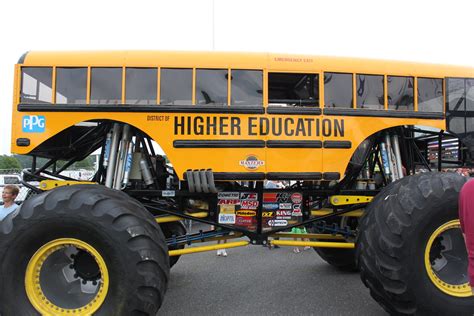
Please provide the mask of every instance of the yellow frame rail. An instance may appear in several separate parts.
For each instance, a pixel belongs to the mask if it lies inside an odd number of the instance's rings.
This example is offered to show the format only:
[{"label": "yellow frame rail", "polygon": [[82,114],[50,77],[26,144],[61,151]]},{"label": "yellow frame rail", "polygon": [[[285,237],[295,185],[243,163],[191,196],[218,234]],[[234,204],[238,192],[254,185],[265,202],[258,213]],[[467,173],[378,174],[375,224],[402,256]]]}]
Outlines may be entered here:
[{"label": "yellow frame rail", "polygon": [[195,247],[191,247],[183,249],[169,251],[169,256],[175,256],[195,253],[202,252],[212,251],[222,249],[234,248],[239,247],[246,246],[250,243],[247,241],[238,241],[240,242],[235,242],[222,244],[218,244],[205,246]]},{"label": "yellow frame rail", "polygon": [[356,244],[352,243],[332,242],[321,242],[301,241],[279,240],[273,240],[270,242],[272,245],[285,246],[306,246],[324,248],[331,248],[350,249],[354,249]]}]

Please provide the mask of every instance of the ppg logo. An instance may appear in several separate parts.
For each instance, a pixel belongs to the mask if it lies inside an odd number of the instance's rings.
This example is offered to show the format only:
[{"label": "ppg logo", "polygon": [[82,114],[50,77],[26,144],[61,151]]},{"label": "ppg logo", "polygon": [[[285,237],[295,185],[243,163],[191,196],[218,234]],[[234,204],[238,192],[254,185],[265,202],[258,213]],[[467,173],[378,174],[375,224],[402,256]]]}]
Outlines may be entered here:
[{"label": "ppg logo", "polygon": [[28,133],[41,133],[45,131],[45,117],[41,115],[26,115],[28,116],[23,116],[22,123],[22,131]]}]

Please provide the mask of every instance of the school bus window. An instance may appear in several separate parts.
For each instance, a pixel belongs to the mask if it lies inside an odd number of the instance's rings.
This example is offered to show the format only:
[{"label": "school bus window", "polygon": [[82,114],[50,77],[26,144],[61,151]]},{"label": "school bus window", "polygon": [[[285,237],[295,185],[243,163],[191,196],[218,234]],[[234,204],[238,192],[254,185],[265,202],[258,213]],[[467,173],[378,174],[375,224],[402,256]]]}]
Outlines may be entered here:
[{"label": "school bus window", "polygon": [[413,94],[414,86],[414,77],[388,76],[387,75],[388,93],[388,108],[391,110],[414,110],[414,92]]},{"label": "school bus window", "polygon": [[228,77],[228,71],[224,69],[196,69],[196,104],[201,105],[207,104],[216,105],[227,105],[227,101],[228,85],[227,81]]},{"label": "school bus window", "polygon": [[126,68],[126,98],[125,103],[130,104],[150,105],[157,103],[157,68]]},{"label": "school bus window", "polygon": [[357,91],[357,108],[372,109],[384,110],[384,76],[378,75],[368,75],[360,74],[356,76]]},{"label": "school bus window", "polygon": [[262,90],[263,82],[263,76],[262,71],[252,70],[231,70],[231,105],[263,105],[263,88]]},{"label": "school bus window", "polygon": [[418,111],[427,112],[443,112],[443,80],[434,78],[418,78]]},{"label": "school bus window", "polygon": [[269,73],[268,76],[268,101],[270,106],[319,106],[319,74],[282,73]]},{"label": "school bus window", "polygon": [[448,107],[450,111],[465,111],[465,79],[454,79],[450,78],[447,80],[448,98]]},{"label": "school bus window", "polygon": [[91,97],[90,104],[117,104],[121,103],[122,81],[122,68],[91,68]]},{"label": "school bus window", "polygon": [[87,68],[56,68],[56,103],[61,104],[86,104],[87,86]]},{"label": "school bus window", "polygon": [[160,105],[192,105],[192,69],[177,69],[161,68],[160,89]]},{"label": "school bus window", "polygon": [[52,103],[52,67],[23,67],[22,72],[21,103]]},{"label": "school bus window", "polygon": [[[466,110],[469,111],[474,111],[474,79],[467,79],[466,82]],[[471,120],[472,122],[472,118],[471,116]]]},{"label": "school bus window", "polygon": [[333,107],[352,108],[353,104],[353,87],[352,74],[340,73],[324,73],[324,85],[325,107]]}]

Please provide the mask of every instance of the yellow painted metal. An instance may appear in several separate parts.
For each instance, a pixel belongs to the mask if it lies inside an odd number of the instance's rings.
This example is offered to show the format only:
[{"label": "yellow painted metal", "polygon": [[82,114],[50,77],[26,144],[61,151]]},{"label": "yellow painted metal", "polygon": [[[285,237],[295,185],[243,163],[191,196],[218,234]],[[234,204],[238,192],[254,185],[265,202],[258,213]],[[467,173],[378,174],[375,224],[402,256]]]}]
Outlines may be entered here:
[{"label": "yellow painted metal", "polygon": [[306,238],[310,239],[327,240],[331,239],[332,240],[344,240],[343,236],[338,234],[334,235],[330,234],[302,234],[282,233],[278,233],[270,235],[270,237],[275,238]]},{"label": "yellow painted metal", "polygon": [[[173,222],[183,220],[185,219],[179,216],[171,215],[169,216],[156,217],[155,220],[158,223],[162,223]],[[204,218],[208,216],[208,212],[188,213],[186,211],[185,215],[187,215],[198,218]]]},{"label": "yellow painted metal", "polygon": [[[321,216],[328,215],[334,212],[332,211],[334,210],[326,209],[322,209],[318,210],[311,210],[311,215],[314,216]],[[356,210],[339,215],[339,216],[354,217],[360,217],[364,214],[364,210],[362,209],[358,209],[360,210]]]},{"label": "yellow painted metal", "polygon": [[212,245],[184,248],[186,249],[173,250],[169,251],[169,256],[174,256],[190,254],[194,253],[212,251],[220,249],[225,249],[246,246],[250,242],[246,241],[240,241],[238,242],[224,243]]},{"label": "yellow painted metal", "polygon": [[[349,205],[353,204],[366,203],[370,202],[373,198],[373,196],[362,196],[342,195],[335,195],[330,197],[330,203],[335,206]],[[346,216],[348,215],[343,215]]]},{"label": "yellow painted metal", "polygon": [[302,241],[280,240],[271,240],[271,244],[281,246],[306,246],[324,248],[331,248],[350,249],[354,249],[356,244],[352,243],[332,242],[322,242],[316,241],[318,242],[310,241]]},{"label": "yellow painted metal", "polygon": [[[107,295],[110,281],[107,267],[104,260],[97,250],[87,243],[77,239],[69,238],[61,238],[48,242],[39,249],[35,253],[28,263],[25,275],[25,288],[28,299],[35,309],[42,315],[91,315],[101,307]],[[100,288],[96,296],[80,308],[73,309],[69,309],[58,306],[51,302],[49,297],[42,291],[40,280],[41,268],[46,259],[55,252],[68,246],[72,246],[85,251],[92,255],[98,265],[101,275]]]},{"label": "yellow painted metal", "polygon": [[[251,172],[289,172],[293,173],[316,172],[337,172],[343,175],[356,147],[370,135],[391,127],[406,125],[426,126],[446,130],[446,119],[436,119],[383,117],[333,116],[324,113],[316,118],[310,115],[232,114],[218,113],[196,113],[191,110],[187,113],[155,112],[91,112],[86,110],[74,113],[33,111],[18,112],[20,76],[16,75],[14,102],[12,106],[12,153],[27,154],[52,137],[75,124],[86,121],[112,120],[129,124],[143,131],[159,144],[172,164],[180,181],[187,169],[211,169],[216,172],[229,172],[248,173],[251,179]],[[15,67],[88,67],[87,103],[90,103],[90,67],[123,67],[180,68],[193,69],[192,100],[195,105],[196,84],[195,79],[196,69],[245,69],[262,70],[264,74],[264,108],[268,103],[268,72],[319,73],[320,105],[324,107],[324,71],[357,74],[371,74],[384,75],[384,99],[387,100],[386,75],[438,78],[453,77],[474,77],[474,68],[362,59],[296,55],[253,53],[202,52],[121,51],[59,52],[33,52],[28,53],[23,64]],[[176,140],[269,140],[273,139],[295,141],[350,141],[353,145],[348,149],[317,148],[206,148],[175,148],[172,143]],[[27,133],[22,130],[21,124],[23,117],[28,115],[43,115],[47,125],[43,133]],[[188,127],[186,122],[219,122],[215,133],[205,134],[206,126]],[[247,170],[243,162],[250,154],[263,162],[257,170]],[[334,132],[336,123],[344,126],[344,135],[323,133],[322,127],[331,125]],[[19,138],[29,138],[30,146],[18,146],[15,141]],[[241,122],[237,129],[232,130],[230,122]],[[284,136],[281,132],[273,134],[278,129],[291,131]],[[175,126],[184,121],[183,133]]]},{"label": "yellow painted metal", "polygon": [[64,186],[76,185],[81,184],[96,184],[98,183],[87,181],[76,181],[56,180],[44,180],[42,181],[41,181],[39,186],[41,190],[49,190],[53,189],[57,187]]},{"label": "yellow painted metal", "polygon": [[[459,285],[446,283],[445,281],[440,279],[433,270],[430,260],[430,252],[434,242],[436,238],[440,236],[444,232],[450,229],[460,229],[460,224],[459,220],[452,220],[442,225],[437,229],[433,233],[430,237],[427,243],[425,250],[424,256],[425,268],[428,275],[430,279],[437,288],[443,292],[451,296],[458,297],[468,297],[472,295],[471,287],[470,287],[468,282]],[[461,270],[459,273],[463,273]]]}]

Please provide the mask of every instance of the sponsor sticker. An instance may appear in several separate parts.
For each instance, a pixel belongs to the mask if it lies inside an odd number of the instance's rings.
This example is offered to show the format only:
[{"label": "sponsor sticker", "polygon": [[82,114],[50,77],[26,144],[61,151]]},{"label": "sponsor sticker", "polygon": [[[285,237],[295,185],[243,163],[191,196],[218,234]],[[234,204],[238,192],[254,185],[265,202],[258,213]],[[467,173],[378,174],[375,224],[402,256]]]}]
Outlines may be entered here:
[{"label": "sponsor sticker", "polygon": [[292,203],[280,203],[279,208],[283,210],[291,210],[292,208]]},{"label": "sponsor sticker", "polygon": [[236,216],[237,215],[233,214],[220,213],[218,218],[218,222],[221,224],[235,224],[236,220]]},{"label": "sponsor sticker", "polygon": [[173,190],[166,190],[162,191],[162,197],[175,197],[175,191]]},{"label": "sponsor sticker", "polygon": [[248,217],[252,217],[256,216],[256,211],[250,210],[240,210],[236,212],[236,215],[239,216]]},{"label": "sponsor sticker", "polygon": [[218,192],[218,199],[239,199],[239,192]]},{"label": "sponsor sticker", "polygon": [[220,213],[229,214],[234,214],[235,212],[235,205],[221,205],[220,208]]},{"label": "sponsor sticker", "polygon": [[240,205],[240,200],[238,199],[221,199],[218,201],[218,205]]},{"label": "sponsor sticker", "polygon": [[264,193],[263,197],[263,201],[266,202],[276,202],[277,200],[277,194],[275,193]]},{"label": "sponsor sticker", "polygon": [[297,210],[293,210],[292,214],[291,212],[292,216],[300,217],[298,216],[303,216],[301,209],[295,209]]},{"label": "sponsor sticker", "polygon": [[303,199],[303,197],[301,193],[293,193],[291,196],[291,201],[294,203],[298,203],[298,204],[302,203]]},{"label": "sponsor sticker", "polygon": [[276,216],[290,216],[292,215],[292,211],[290,210],[277,210],[276,212]]},{"label": "sponsor sticker", "polygon": [[239,161],[239,165],[244,167],[248,170],[255,170],[264,165],[266,163],[263,161],[258,159],[258,157],[254,155],[248,155],[245,160],[241,160]]},{"label": "sponsor sticker", "polygon": [[275,210],[279,208],[279,204],[277,203],[264,203],[263,205],[263,209],[268,210]]},{"label": "sponsor sticker", "polygon": [[235,224],[237,225],[244,226],[248,226],[253,224],[253,222],[252,218],[248,217],[243,217],[237,216]]},{"label": "sponsor sticker", "polygon": [[28,133],[42,133],[45,131],[45,127],[46,123],[45,116],[41,115],[24,115],[22,119],[22,131]]},{"label": "sponsor sticker", "polygon": [[240,193],[240,199],[243,200],[251,200],[255,201],[258,200],[258,194],[256,193],[246,192],[242,192],[244,193]]},{"label": "sponsor sticker", "polygon": [[266,211],[262,212],[262,217],[272,217],[274,216],[274,212],[264,212]]},{"label": "sponsor sticker", "polygon": [[301,204],[294,204],[293,206],[293,210],[300,210],[301,208]]},{"label": "sponsor sticker", "polygon": [[269,226],[286,226],[288,222],[287,220],[269,220],[268,223]]},{"label": "sponsor sticker", "polygon": [[254,200],[241,200],[240,204],[243,209],[257,209],[259,204],[259,202]]},{"label": "sponsor sticker", "polygon": [[289,202],[290,197],[290,193],[282,192],[284,193],[277,193],[276,200],[276,201],[281,203],[285,202]]}]

